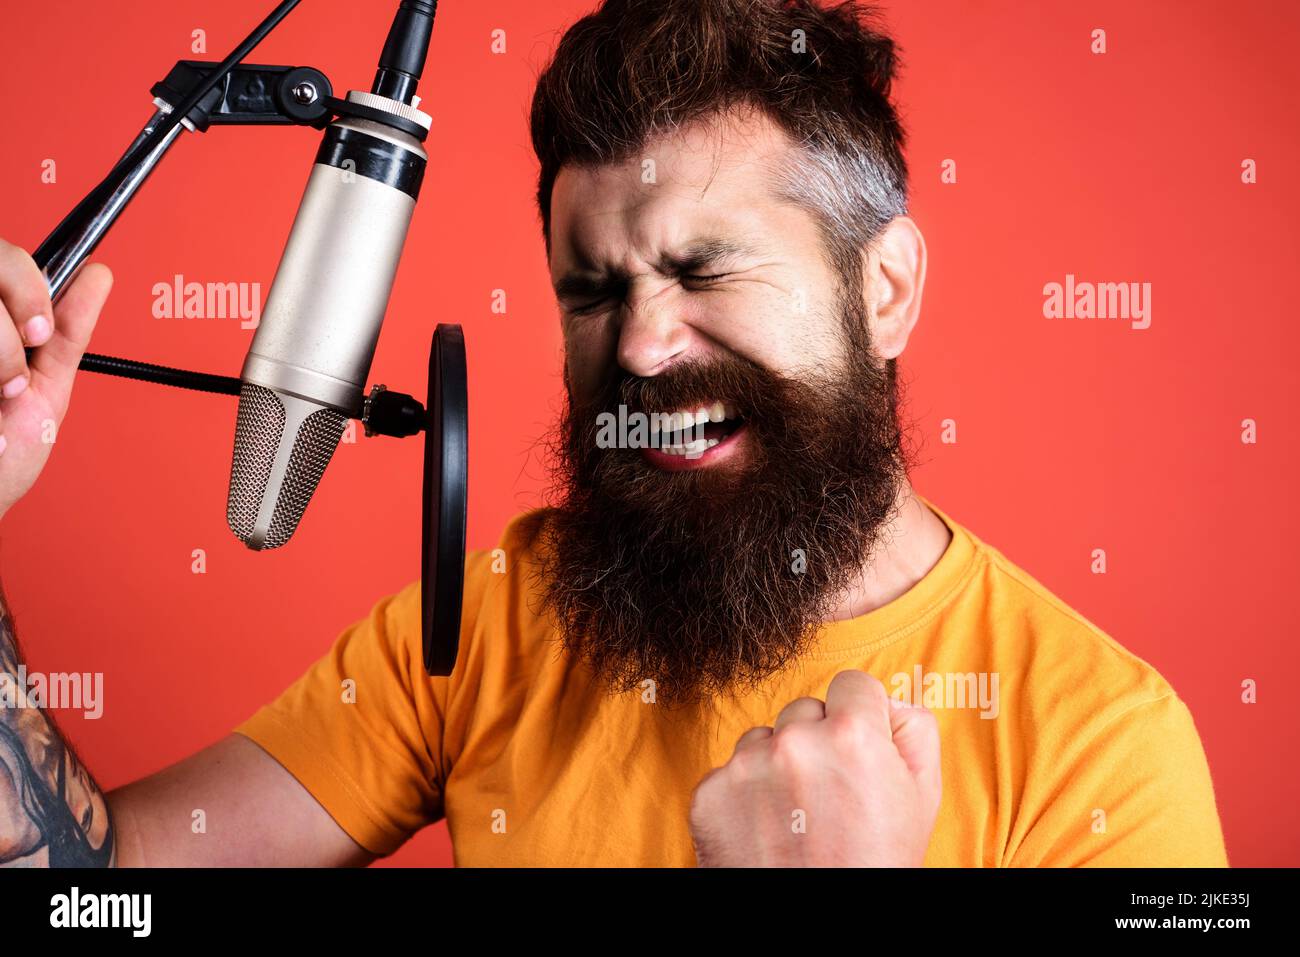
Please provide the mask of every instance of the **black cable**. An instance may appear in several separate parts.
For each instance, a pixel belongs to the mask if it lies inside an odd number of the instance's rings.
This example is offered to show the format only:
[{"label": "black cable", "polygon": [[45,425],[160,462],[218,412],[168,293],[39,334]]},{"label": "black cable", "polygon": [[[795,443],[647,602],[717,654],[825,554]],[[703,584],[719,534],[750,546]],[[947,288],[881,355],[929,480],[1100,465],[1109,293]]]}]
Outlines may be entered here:
[{"label": "black cable", "polygon": [[[189,371],[155,364],[92,353],[84,353],[79,365],[80,370],[126,378],[197,391],[236,396],[240,394],[241,378]],[[27,346],[24,351],[29,363],[35,349]]]},{"label": "black cable", "polygon": [[371,92],[411,105],[427,60],[438,0],[402,0],[399,10],[390,29],[379,63],[379,69]]},{"label": "black cable", "polygon": [[240,395],[242,383],[241,378],[188,371],[159,365],[95,354],[85,354],[80,364],[82,370],[197,391],[234,396]]}]

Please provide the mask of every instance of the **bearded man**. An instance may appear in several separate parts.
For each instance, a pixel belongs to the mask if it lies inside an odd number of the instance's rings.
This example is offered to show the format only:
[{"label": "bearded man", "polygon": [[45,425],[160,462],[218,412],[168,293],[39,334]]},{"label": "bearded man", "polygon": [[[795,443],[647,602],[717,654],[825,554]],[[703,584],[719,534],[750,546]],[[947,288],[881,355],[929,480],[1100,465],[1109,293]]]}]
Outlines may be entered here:
[{"label": "bearded man", "polygon": [[[890,98],[896,48],[864,7],[793,0],[609,0],[567,31],[537,86],[531,116],[542,233],[563,327],[566,407],[553,435],[554,501],[511,522],[496,550],[468,556],[459,662],[451,677],[427,677],[422,666],[418,585],[381,601],[290,689],[212,747],[162,773],[107,794],[119,863],[355,865],[392,852],[423,827],[446,818],[459,865],[815,865],[916,866],[1222,865],[1227,862],[1206,759],[1190,712],[1166,681],[911,487],[896,365],[921,314],[927,247],[908,210],[904,133]],[[108,287],[105,270],[88,269],[56,314],[41,299],[31,263],[9,246],[0,284],[11,317],[54,316],[59,349],[44,361],[68,381]],[[223,840],[192,842],[184,823],[196,805],[223,828]],[[610,416],[659,423],[613,445],[600,436]],[[341,684],[359,688],[355,701],[340,703]]]}]

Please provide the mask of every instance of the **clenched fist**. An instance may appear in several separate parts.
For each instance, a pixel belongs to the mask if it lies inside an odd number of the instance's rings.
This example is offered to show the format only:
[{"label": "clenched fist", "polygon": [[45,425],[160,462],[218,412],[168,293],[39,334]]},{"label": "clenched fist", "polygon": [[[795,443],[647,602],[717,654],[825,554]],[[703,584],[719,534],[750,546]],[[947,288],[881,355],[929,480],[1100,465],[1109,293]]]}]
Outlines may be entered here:
[{"label": "clenched fist", "polygon": [[[51,306],[47,284],[36,263],[24,250],[0,239],[0,517],[31,488],[51,453],[51,436],[64,420],[76,371],[113,281],[107,266],[89,264],[69,286],[57,309]],[[25,346],[34,348],[29,361]]]},{"label": "clenched fist", "polygon": [[694,792],[690,812],[690,826],[699,866],[921,866],[942,797],[937,722],[930,711],[891,700],[880,682],[860,670],[837,673],[829,686],[825,702],[806,696],[783,708],[772,727],[753,728],[741,736],[728,763],[706,775]]}]

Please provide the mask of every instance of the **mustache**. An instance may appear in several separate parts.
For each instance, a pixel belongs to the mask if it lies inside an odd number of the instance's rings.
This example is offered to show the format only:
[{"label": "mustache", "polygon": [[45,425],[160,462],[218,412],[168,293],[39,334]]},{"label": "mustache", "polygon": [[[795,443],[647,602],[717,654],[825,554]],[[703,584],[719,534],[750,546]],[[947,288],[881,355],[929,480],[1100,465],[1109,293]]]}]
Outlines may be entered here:
[{"label": "mustache", "polygon": [[799,384],[742,356],[726,355],[681,360],[662,373],[652,376],[636,376],[616,365],[606,375],[589,399],[576,401],[571,386],[568,391],[573,412],[585,420],[602,412],[614,412],[620,404],[629,410],[651,414],[685,410],[719,401],[730,404],[748,416],[773,415],[784,407],[791,391]]}]

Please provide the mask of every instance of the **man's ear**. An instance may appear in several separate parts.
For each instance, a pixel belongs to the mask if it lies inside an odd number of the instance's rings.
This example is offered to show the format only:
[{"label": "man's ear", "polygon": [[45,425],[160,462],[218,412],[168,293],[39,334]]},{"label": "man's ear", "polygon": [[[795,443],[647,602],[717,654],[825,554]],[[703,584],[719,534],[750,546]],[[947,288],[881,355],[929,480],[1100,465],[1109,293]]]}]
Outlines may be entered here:
[{"label": "man's ear", "polygon": [[920,313],[927,261],[926,246],[919,227],[909,216],[897,216],[885,227],[863,254],[863,291],[869,302],[870,332],[873,353],[881,360],[895,359],[903,352]]}]

